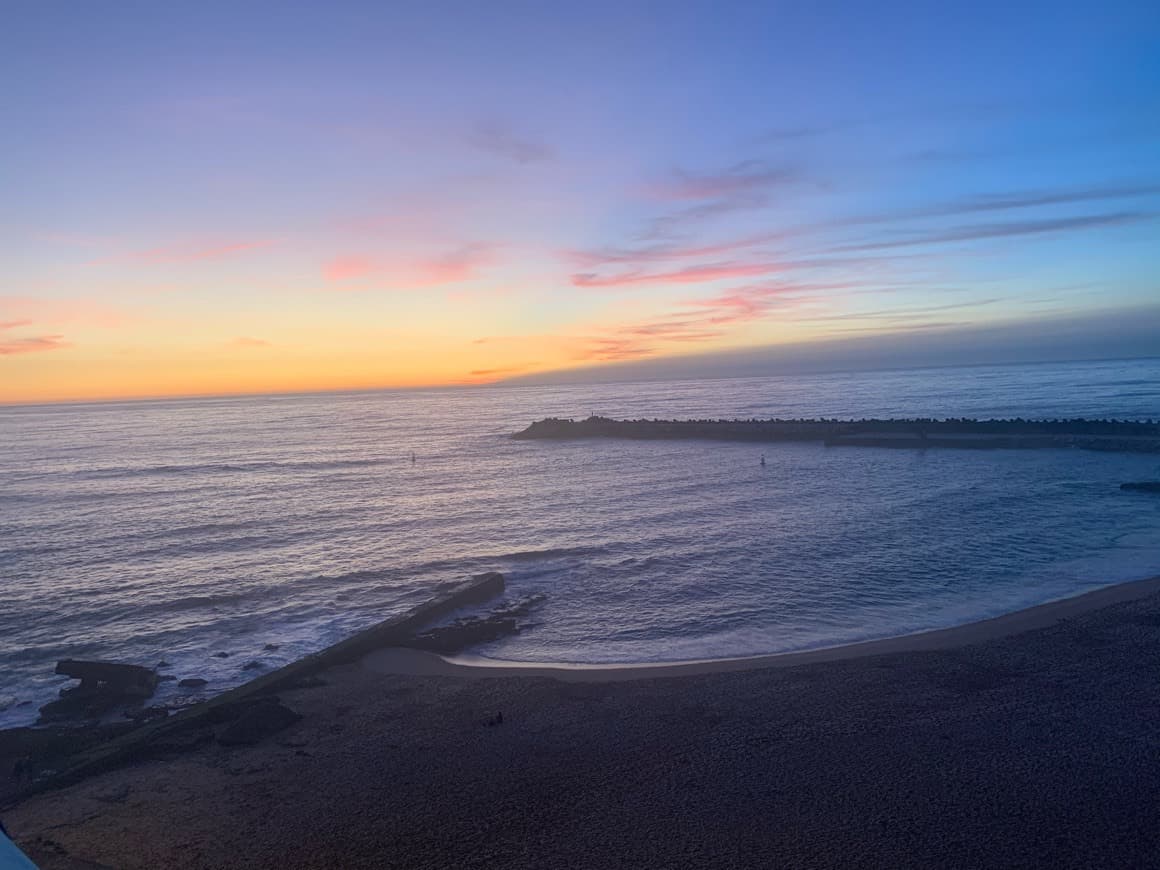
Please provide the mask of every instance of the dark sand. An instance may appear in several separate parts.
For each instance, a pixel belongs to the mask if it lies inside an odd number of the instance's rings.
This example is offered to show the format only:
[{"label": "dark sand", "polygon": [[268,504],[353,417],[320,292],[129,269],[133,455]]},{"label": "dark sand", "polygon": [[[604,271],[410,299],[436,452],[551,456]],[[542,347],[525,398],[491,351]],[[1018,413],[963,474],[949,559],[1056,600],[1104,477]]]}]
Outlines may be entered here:
[{"label": "dark sand", "polygon": [[[329,670],[329,686],[282,694],[305,719],[257,747],[233,750],[212,746],[171,760],[142,763],[29,799],[4,815],[15,837],[44,868],[332,868],[1034,867],[1115,868],[1160,867],[1160,579],[1113,588],[974,626],[821,653],[665,670],[571,671],[556,677],[455,668],[425,656],[375,653],[362,663]],[[484,724],[502,710],[503,724]]]}]

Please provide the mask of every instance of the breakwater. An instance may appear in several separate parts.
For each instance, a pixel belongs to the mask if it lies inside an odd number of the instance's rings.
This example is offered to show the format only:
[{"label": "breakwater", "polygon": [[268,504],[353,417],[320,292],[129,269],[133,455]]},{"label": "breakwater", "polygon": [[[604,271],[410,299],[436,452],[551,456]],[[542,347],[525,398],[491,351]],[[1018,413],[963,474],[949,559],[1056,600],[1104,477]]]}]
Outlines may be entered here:
[{"label": "breakwater", "polygon": [[[351,662],[382,647],[415,645],[426,649],[429,644],[415,638],[418,632],[454,610],[502,595],[506,587],[503,574],[489,571],[443,589],[427,601],[399,615],[393,616],[333,645],[223,693],[159,719],[105,739],[105,734],[120,730],[104,728],[97,724],[76,727],[71,737],[61,740],[50,734],[51,751],[62,756],[56,768],[17,785],[10,793],[0,795],[0,805],[7,806],[32,794],[68,784],[124,763],[183,753],[215,740],[223,745],[247,745],[302,718],[297,713],[282,706],[274,692],[326,684],[317,675],[328,668]],[[35,748],[35,742],[26,739],[31,729],[19,728],[0,732],[0,757],[7,759],[8,744]],[[228,728],[248,716],[248,733],[230,737]],[[474,625],[467,626],[468,638]]]},{"label": "breakwater", "polygon": [[692,439],[766,443],[787,442],[820,442],[830,446],[859,446],[863,447],[993,449],[1066,448],[1126,452],[1160,453],[1160,423],[1081,419],[1061,420],[889,419],[843,420],[812,419],[694,420],[618,420],[594,415],[583,420],[548,418],[535,422],[511,437],[521,440],[561,440],[591,438],[617,438],[643,440],[669,440]]}]

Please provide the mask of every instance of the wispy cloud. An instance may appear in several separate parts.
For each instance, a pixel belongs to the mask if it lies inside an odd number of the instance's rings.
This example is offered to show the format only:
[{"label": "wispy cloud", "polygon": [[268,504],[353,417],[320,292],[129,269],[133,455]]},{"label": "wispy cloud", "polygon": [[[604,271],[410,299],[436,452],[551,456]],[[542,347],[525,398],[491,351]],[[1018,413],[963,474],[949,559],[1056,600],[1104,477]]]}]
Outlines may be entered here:
[{"label": "wispy cloud", "polygon": [[874,214],[852,215],[813,225],[813,229],[820,228],[898,222],[926,218],[935,218],[1024,209],[1153,196],[1160,196],[1160,184],[1148,184],[1099,186],[1089,188],[1029,191],[1016,191],[982,194],[957,200],[909,209],[896,210]]},{"label": "wispy cloud", "polygon": [[825,284],[786,282],[766,282],[735,289],[708,297],[689,300],[672,313],[616,325],[578,340],[572,358],[578,361],[605,362],[644,358],[664,353],[669,346],[712,342],[728,336],[730,331],[741,324],[765,318],[776,310],[784,310],[810,303],[824,294],[845,291],[850,285],[838,283]]},{"label": "wispy cloud", "polygon": [[1155,220],[1159,215],[1149,212],[1117,212],[1116,213],[1076,216],[1070,217],[965,226],[951,229],[916,233],[883,241],[871,241],[840,245],[827,249],[832,252],[860,252],[891,249],[901,247],[933,245],[957,242],[1061,233],[1134,224]]},{"label": "wispy cloud", "polygon": [[763,192],[775,187],[798,180],[797,174],[785,168],[774,168],[760,161],[745,161],[718,172],[700,173],[677,169],[664,178],[645,186],[645,193],[651,197],[663,200],[714,200],[731,199],[741,195]]},{"label": "wispy cloud", "polygon": [[229,344],[234,347],[252,349],[267,348],[272,346],[271,342],[258,338],[242,336],[232,340]]},{"label": "wispy cloud", "polygon": [[548,145],[517,134],[508,124],[495,120],[484,120],[476,123],[468,133],[467,143],[479,150],[523,164],[527,164],[549,160],[555,155],[553,151]]},{"label": "wispy cloud", "polygon": [[420,289],[435,286],[465,282],[477,278],[482,268],[495,261],[495,247],[488,244],[474,243],[459,246],[443,253],[428,257],[399,261],[384,260],[361,254],[342,255],[332,259],[323,266],[323,277],[332,284],[358,282],[360,287],[370,286],[403,289]]},{"label": "wispy cloud", "polygon": [[673,242],[633,247],[618,248],[612,247],[590,250],[569,250],[562,253],[565,259],[582,268],[596,268],[607,265],[663,262],[723,254],[767,244],[783,239],[786,235],[780,231],[746,236],[731,240],[702,244]]},{"label": "wispy cloud", "polygon": [[[46,335],[26,337],[9,337],[0,335],[0,356],[5,356],[41,352],[62,349],[70,346],[64,339],[63,335]],[[31,325],[30,321],[7,321],[0,323],[0,333],[6,332]]]},{"label": "wispy cloud", "polygon": [[679,269],[661,272],[633,272],[604,276],[593,273],[578,273],[573,275],[571,281],[574,286],[590,288],[606,288],[648,284],[691,284],[764,275],[780,271],[785,268],[778,263],[763,262],[759,263],[722,263],[690,266]]},{"label": "wispy cloud", "polygon": [[[927,317],[931,314],[955,310],[970,309],[991,306],[1003,301],[999,296],[991,298],[933,306],[926,306],[914,308],[886,309],[863,312],[847,312],[839,314],[822,315],[800,318],[804,322],[822,322],[860,320],[904,321]],[[867,327],[877,329],[882,327]]]},{"label": "wispy cloud", "polygon": [[62,349],[70,346],[61,334],[35,337],[0,340],[0,355],[14,355]]},{"label": "wispy cloud", "polygon": [[719,218],[738,213],[766,209],[771,203],[770,195],[763,192],[748,192],[724,199],[707,201],[652,218],[636,237],[643,241],[660,240],[670,240],[683,237],[700,229],[705,224]]}]

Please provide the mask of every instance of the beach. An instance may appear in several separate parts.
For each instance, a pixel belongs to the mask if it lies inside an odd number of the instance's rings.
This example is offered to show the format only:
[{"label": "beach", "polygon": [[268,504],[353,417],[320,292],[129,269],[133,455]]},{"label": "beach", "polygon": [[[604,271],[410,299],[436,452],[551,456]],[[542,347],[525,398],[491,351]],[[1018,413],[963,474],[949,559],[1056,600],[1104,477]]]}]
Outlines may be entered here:
[{"label": "beach", "polygon": [[254,747],[230,748],[210,744],[180,755],[119,768],[8,807],[2,816],[17,841],[43,868],[374,867],[1160,867],[1160,681],[1160,578],[1118,586],[961,628],[800,655],[638,669],[573,669],[544,675],[521,668],[470,668],[416,653],[378,652],[323,673],[327,685],[279,693],[304,719]]}]

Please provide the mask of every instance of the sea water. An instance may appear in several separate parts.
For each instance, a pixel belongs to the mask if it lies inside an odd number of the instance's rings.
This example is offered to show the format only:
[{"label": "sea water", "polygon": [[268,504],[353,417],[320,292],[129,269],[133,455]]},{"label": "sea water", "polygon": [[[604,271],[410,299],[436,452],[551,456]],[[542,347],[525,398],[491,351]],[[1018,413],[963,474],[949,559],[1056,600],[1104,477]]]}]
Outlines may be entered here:
[{"label": "sea water", "polygon": [[507,575],[509,597],[546,596],[522,632],[476,651],[498,659],[588,663],[684,660],[799,650],[962,623],[1115,582],[1160,574],[1160,497],[1120,491],[1122,481],[1160,478],[1160,456],[1064,450],[920,450],[689,441],[517,441],[508,436],[544,416],[641,418],[776,417],[980,417],[1160,419],[1160,360],[588,386],[520,386],[0,407],[0,725],[31,721],[62,683],[51,671],[60,657],[98,658],[153,665],[164,659],[167,673],[207,678],[216,692],[315,650],[424,600],[436,586],[491,569]]}]

